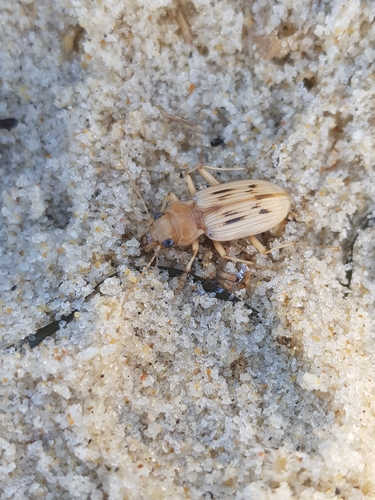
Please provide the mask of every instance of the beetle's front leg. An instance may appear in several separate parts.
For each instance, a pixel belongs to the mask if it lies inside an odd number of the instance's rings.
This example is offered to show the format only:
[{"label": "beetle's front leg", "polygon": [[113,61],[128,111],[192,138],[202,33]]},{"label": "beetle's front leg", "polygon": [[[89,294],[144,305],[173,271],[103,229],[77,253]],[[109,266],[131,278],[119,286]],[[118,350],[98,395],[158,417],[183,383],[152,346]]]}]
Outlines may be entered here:
[{"label": "beetle's front leg", "polygon": [[180,292],[187,278],[187,276],[190,271],[195,258],[196,258],[197,254],[199,250],[199,241],[197,238],[192,244],[193,255],[192,256],[185,268],[184,273],[181,277],[179,283],[177,290],[175,295],[177,296]]},{"label": "beetle's front leg", "polygon": [[233,257],[228,256],[225,249],[221,243],[217,241],[213,241],[214,246],[220,255],[220,256],[226,260],[236,262],[243,263],[247,265],[254,265],[254,263],[250,261]]},{"label": "beetle's front leg", "polygon": [[193,255],[185,268],[184,273],[186,274],[190,272],[193,262],[196,257],[199,250],[199,241],[197,238],[192,244]]}]

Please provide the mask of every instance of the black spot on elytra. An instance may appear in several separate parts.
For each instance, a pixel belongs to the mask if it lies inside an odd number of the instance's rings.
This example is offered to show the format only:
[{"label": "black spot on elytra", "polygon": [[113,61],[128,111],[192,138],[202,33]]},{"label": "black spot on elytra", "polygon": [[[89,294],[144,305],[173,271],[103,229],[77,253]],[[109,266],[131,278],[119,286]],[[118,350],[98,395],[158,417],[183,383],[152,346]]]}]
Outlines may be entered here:
[{"label": "black spot on elytra", "polygon": [[256,200],[260,200],[272,197],[275,195],[273,194],[263,194],[259,195],[256,195],[255,198]]},{"label": "black spot on elytra", "polygon": [[237,215],[239,213],[236,211],[230,211],[232,210],[228,211],[224,213],[223,214],[224,217],[233,216]]},{"label": "black spot on elytra", "polygon": [[270,210],[266,209],[261,209],[259,212],[259,214],[265,214],[270,213]]},{"label": "black spot on elytra", "polygon": [[226,226],[227,225],[231,224],[236,223],[244,219],[245,217],[246,216],[241,216],[239,217],[225,221]]},{"label": "black spot on elytra", "polygon": [[255,209],[261,208],[260,207],[260,205],[256,205],[250,208]]},{"label": "black spot on elytra", "polygon": [[213,191],[212,194],[215,195],[220,195],[224,193],[229,193],[233,191],[233,188],[227,188],[225,189],[220,189],[216,191]]}]

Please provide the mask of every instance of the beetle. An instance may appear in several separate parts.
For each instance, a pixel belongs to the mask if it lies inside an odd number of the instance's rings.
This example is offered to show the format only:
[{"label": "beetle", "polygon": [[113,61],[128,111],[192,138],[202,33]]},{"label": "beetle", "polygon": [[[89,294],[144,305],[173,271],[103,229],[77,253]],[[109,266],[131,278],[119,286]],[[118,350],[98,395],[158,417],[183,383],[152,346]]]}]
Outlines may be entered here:
[{"label": "beetle", "polygon": [[[141,238],[141,245],[146,251],[156,248],[170,248],[175,245],[182,246],[192,246],[193,254],[185,268],[185,273],[189,272],[199,249],[199,237],[204,234],[213,241],[214,246],[222,258],[231,261],[252,265],[252,262],[227,255],[222,242],[244,238],[248,238],[252,244],[261,254],[265,255],[277,249],[294,244],[289,243],[267,250],[255,236],[268,230],[279,226],[284,220],[290,211],[291,201],[289,194],[283,189],[268,181],[247,179],[220,184],[207,169],[216,169],[213,167],[199,165],[185,174],[185,178],[193,200],[181,202],[173,192],[168,193],[159,212],[155,215],[152,224],[143,234]],[[211,186],[198,192],[191,175],[196,169]]]}]

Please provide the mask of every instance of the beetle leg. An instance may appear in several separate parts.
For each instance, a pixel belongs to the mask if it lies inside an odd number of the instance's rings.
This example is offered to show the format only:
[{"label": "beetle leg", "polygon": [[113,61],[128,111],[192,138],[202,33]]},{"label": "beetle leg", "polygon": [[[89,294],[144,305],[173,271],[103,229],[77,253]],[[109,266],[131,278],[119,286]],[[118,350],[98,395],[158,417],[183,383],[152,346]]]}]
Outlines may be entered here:
[{"label": "beetle leg", "polygon": [[250,261],[233,257],[228,256],[226,252],[226,251],[221,243],[217,241],[213,241],[214,246],[216,250],[217,250],[221,257],[227,260],[235,262],[243,263],[247,265],[254,265],[254,263]]},{"label": "beetle leg", "polygon": [[191,175],[194,171],[198,170],[199,172],[202,176],[210,185],[211,186],[215,186],[220,184],[215,178],[215,177],[208,172],[203,165],[199,165],[194,168],[185,174],[185,176],[190,192],[192,196],[196,193],[196,189],[191,177]]},{"label": "beetle leg", "polygon": [[221,184],[201,165],[199,165],[194,168],[185,174],[185,178],[191,195],[192,197],[197,191],[191,175],[194,171],[198,170],[199,172],[202,176],[210,185],[211,186],[215,186]]},{"label": "beetle leg", "polygon": [[187,276],[190,271],[195,258],[196,258],[197,254],[199,250],[199,241],[197,238],[192,244],[193,255],[192,256],[185,268],[184,273],[181,277],[179,283],[178,287],[175,294],[175,298],[179,294],[187,278]]},{"label": "beetle leg", "polygon": [[271,230],[272,235],[276,237],[280,237],[285,227],[287,222],[285,218],[283,221],[282,221],[274,227]]},{"label": "beetle leg", "polygon": [[204,166],[200,165],[197,168],[197,169],[204,179],[212,186],[220,185],[216,178],[205,169]]},{"label": "beetle leg", "polygon": [[189,261],[184,271],[186,274],[190,272],[192,265],[198,253],[199,249],[199,241],[197,238],[192,244],[193,255]]},{"label": "beetle leg", "polygon": [[261,242],[254,236],[249,236],[250,241],[253,246],[263,255],[266,255],[272,252],[272,251],[291,246],[295,245],[295,242],[291,242],[280,245],[267,250]]},{"label": "beetle leg", "polygon": [[178,201],[179,201],[177,197],[173,192],[169,192],[165,197],[163,201],[163,203],[161,209],[160,208],[161,213],[164,213],[166,209],[168,204],[174,203]]},{"label": "beetle leg", "polygon": [[194,184],[192,177],[191,177],[190,173],[186,173],[185,177],[188,187],[189,190],[192,197],[197,191],[197,190]]}]

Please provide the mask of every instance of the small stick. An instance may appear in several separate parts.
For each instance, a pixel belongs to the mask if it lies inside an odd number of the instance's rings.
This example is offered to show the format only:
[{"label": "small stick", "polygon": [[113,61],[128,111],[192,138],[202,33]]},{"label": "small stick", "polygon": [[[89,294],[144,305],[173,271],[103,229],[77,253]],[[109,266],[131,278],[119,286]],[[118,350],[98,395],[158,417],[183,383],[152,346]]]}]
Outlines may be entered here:
[{"label": "small stick", "polygon": [[171,121],[177,123],[186,128],[195,132],[202,133],[203,131],[203,127],[189,120],[182,118],[178,116],[172,115],[163,110],[161,110],[161,114],[166,120]]},{"label": "small stick", "polygon": [[181,30],[184,41],[188,44],[192,45],[194,40],[192,32],[189,24],[184,14],[181,4],[178,0],[175,0],[173,4],[172,10],[176,20]]}]

